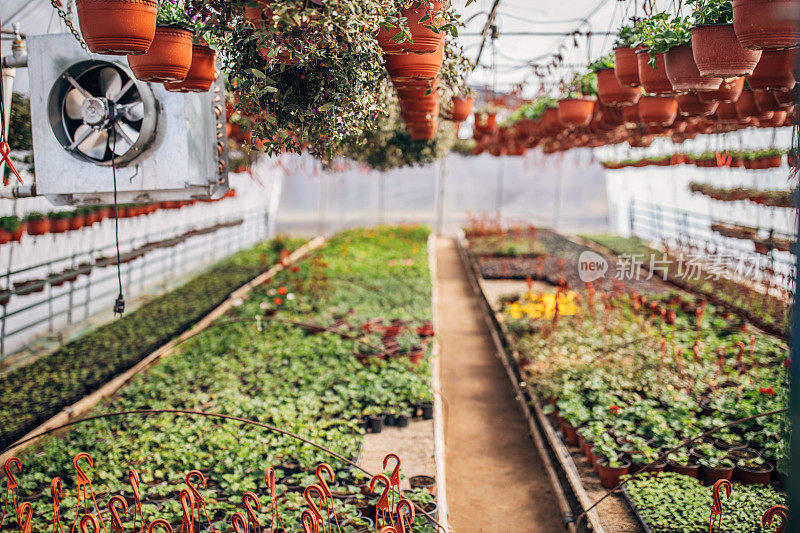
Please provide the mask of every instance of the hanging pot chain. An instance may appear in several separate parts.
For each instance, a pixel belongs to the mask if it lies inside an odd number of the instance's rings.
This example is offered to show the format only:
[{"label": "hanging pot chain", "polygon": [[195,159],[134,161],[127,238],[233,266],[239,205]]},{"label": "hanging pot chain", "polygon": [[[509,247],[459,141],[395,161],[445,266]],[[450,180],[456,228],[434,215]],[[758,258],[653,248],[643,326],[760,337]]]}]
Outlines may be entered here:
[{"label": "hanging pot chain", "polygon": [[59,16],[81,46],[85,51],[90,52],[87,45],[78,31],[74,26],[71,20],[61,6],[60,0],[50,0],[52,5],[56,10]]}]

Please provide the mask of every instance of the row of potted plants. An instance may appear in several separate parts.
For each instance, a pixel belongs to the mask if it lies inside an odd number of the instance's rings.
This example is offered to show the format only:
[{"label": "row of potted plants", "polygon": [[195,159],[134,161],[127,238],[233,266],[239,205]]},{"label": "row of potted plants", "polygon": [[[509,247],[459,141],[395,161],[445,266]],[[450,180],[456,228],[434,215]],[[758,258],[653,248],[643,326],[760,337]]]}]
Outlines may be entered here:
[{"label": "row of potted plants", "polygon": [[[5,244],[12,241],[19,242],[25,234],[33,236],[38,236],[50,233],[55,234],[78,230],[99,223],[108,218],[114,218],[115,213],[114,206],[104,205],[97,206],[84,206],[71,210],[54,211],[47,213],[35,211],[29,212],[21,218],[15,215],[0,217],[0,244]],[[136,204],[119,204],[117,210],[118,218],[131,218],[153,213],[159,210],[173,210],[200,202],[200,200],[183,200]],[[235,190],[231,189],[220,199],[236,197]],[[220,200],[205,200],[202,202],[215,202]]]},{"label": "row of potted plants", "polygon": [[771,207],[794,208],[796,191],[792,190],[763,190],[745,187],[727,188],[716,187],[709,184],[692,182],[689,186],[691,192],[701,194],[715,200],[729,202],[742,201],[746,200],[761,205]]},{"label": "row of potted plants", "polygon": [[750,170],[780,168],[785,151],[777,149],[766,149],[750,151],[737,151],[705,152],[698,154],[677,153],[669,155],[648,157],[639,159],[630,159],[619,161],[605,161],[601,163],[604,168],[613,170],[631,167],[638,168],[649,166],[673,166],[687,164],[708,168],[717,167],[744,168]]},{"label": "row of potted plants", "polygon": [[[105,410],[172,407],[233,414],[276,426],[322,444],[343,456],[357,461],[362,445],[364,411],[406,412],[406,405],[426,404],[432,394],[429,383],[430,367],[426,361],[420,369],[402,361],[380,361],[365,368],[349,355],[356,343],[331,333],[311,331],[269,318],[300,319],[333,328],[343,320],[362,325],[371,318],[401,316],[417,327],[430,319],[430,282],[425,244],[428,233],[424,228],[408,227],[350,231],[335,237],[311,260],[304,261],[254,290],[249,297],[211,329],[179,347],[177,351],[137,377],[101,409]],[[21,497],[32,498],[37,517],[48,512],[49,498],[34,499],[41,493],[48,494],[46,480],[72,470],[70,455],[63,451],[77,447],[104,461],[91,472],[96,493],[112,495],[127,490],[127,470],[132,463],[142,472],[145,519],[160,515],[180,517],[180,505],[167,496],[181,489],[186,468],[202,470],[208,482],[203,493],[214,528],[225,529],[241,501],[239,495],[250,489],[267,506],[270,502],[270,492],[263,482],[263,466],[275,467],[280,514],[286,523],[295,523],[306,505],[301,488],[317,480],[314,468],[323,461],[332,465],[336,478],[329,483],[339,513],[348,515],[342,531],[359,531],[375,510],[380,493],[363,490],[365,479],[345,463],[298,440],[257,428],[197,417],[156,416],[82,424],[60,438],[50,439],[22,458],[26,476],[19,476]],[[435,479],[413,477],[411,497],[429,511],[435,511]],[[258,260],[266,245],[231,261],[244,266]],[[414,531],[433,531],[421,512],[414,523]],[[353,283],[377,284],[382,290],[353,291]],[[277,297],[286,297],[276,314],[265,313]],[[65,475],[64,488],[73,489],[77,481]],[[149,328],[131,328],[140,339]],[[62,506],[75,505],[75,497],[62,500]],[[385,294],[391,293],[396,300],[389,302]],[[357,527],[349,521],[358,517]],[[188,325],[195,321],[183,316]]]}]

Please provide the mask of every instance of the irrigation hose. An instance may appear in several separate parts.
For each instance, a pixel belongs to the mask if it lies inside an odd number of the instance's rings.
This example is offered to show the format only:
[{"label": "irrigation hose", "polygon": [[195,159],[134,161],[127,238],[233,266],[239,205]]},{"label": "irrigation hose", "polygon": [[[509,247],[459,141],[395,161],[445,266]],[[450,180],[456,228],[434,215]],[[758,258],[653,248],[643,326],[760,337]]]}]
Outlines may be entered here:
[{"label": "irrigation hose", "polygon": [[[62,429],[95,420],[112,418],[129,415],[149,415],[160,414],[195,415],[233,421],[251,425],[290,437],[312,446],[344,462],[372,478],[372,474],[357,464],[328,448],[296,434],[271,425],[239,417],[218,413],[209,413],[201,411],[184,409],[137,409],[111,412],[91,416],[81,419],[72,421],[56,427],[45,430],[40,433],[18,441],[3,449],[0,455],[26,443]],[[414,502],[416,510],[426,517],[430,522],[434,523],[439,531],[445,531],[441,524]],[[401,493],[397,495],[402,497]]]}]

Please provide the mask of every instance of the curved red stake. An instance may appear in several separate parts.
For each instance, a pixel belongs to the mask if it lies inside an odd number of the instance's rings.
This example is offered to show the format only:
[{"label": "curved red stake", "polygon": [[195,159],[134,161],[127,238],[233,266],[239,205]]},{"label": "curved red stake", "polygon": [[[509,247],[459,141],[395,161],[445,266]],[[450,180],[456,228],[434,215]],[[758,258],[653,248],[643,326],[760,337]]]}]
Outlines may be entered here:
[{"label": "curved red stake", "polygon": [[85,514],[80,521],[80,529],[82,533],[89,533],[89,526],[91,525],[93,533],[99,533],[100,528],[98,520],[96,516],[92,514]]},{"label": "curved red stake", "polygon": [[147,526],[143,516],[140,494],[139,490],[141,482],[138,471],[134,469],[129,469],[129,480],[134,497],[134,503],[135,505],[134,514],[133,533],[136,533],[136,525],[137,519],[141,519],[141,533],[145,533]]},{"label": "curved red stake", "polygon": [[156,528],[160,526],[168,533],[173,533],[173,527],[165,520],[160,518],[154,520],[149,524],[148,529],[148,533],[153,533]]},{"label": "curved red stake", "polygon": [[381,528],[379,533],[399,533],[397,529],[395,527],[391,526],[383,526],[385,527]]},{"label": "curved red stake", "polygon": [[241,499],[246,511],[246,515],[249,523],[255,533],[261,533],[261,529],[259,521],[255,511],[256,510],[260,512],[262,507],[257,495],[251,491],[248,491],[243,494]]},{"label": "curved red stake", "polygon": [[775,505],[767,510],[762,517],[762,527],[766,528],[771,527],[775,518],[778,517],[782,520],[776,531],[776,533],[785,533],[788,520],[788,507],[781,505]]},{"label": "curved red stake", "polygon": [[236,533],[248,533],[249,531],[247,520],[244,515],[240,512],[235,512],[231,518],[231,523],[235,532]]},{"label": "curved red stake", "polygon": [[738,347],[738,352],[736,356],[736,364],[739,374],[744,373],[743,356],[744,352],[746,348],[743,342],[740,341],[735,344],[736,349]]},{"label": "curved red stake", "polygon": [[18,511],[17,518],[21,533],[31,533],[31,522],[33,511],[32,504],[29,502],[23,502],[19,507]]},{"label": "curved red stake", "polygon": [[50,487],[53,503],[53,523],[52,521],[53,528],[52,533],[59,531],[63,533],[63,529],[61,524],[60,507],[60,494],[62,490],[63,483],[60,477],[56,477],[51,480]]},{"label": "curved red stake", "polygon": [[388,453],[384,458],[382,464],[385,471],[390,459],[395,459],[395,464],[391,474],[389,478],[390,483],[393,490],[392,495],[392,499],[391,506],[394,507],[394,492],[395,486],[399,493],[400,479],[400,471],[401,461],[399,456],[393,453]]},{"label": "curved red stake", "polygon": [[206,484],[206,477],[198,470],[192,470],[186,474],[184,480],[190,492],[191,492],[198,509],[197,524],[198,531],[200,526],[200,515],[199,510],[202,509],[207,521],[208,525],[212,532],[219,533],[213,526],[210,519],[205,500],[197,488],[192,482],[193,477],[199,479],[197,485],[202,488],[205,488]]},{"label": "curved red stake", "polygon": [[182,513],[181,533],[193,533],[195,499],[190,489],[181,489],[179,499],[181,507]]},{"label": "curved red stake", "polygon": [[318,520],[314,513],[309,510],[304,510],[301,515],[301,525],[304,533],[319,533],[319,527]]},{"label": "curved red stake", "polygon": [[321,463],[316,467],[315,472],[316,476],[319,481],[319,485],[322,489],[324,494],[327,498],[326,509],[328,516],[328,531],[332,533],[332,526],[334,522],[337,527],[337,531],[341,533],[341,529],[339,525],[334,504],[334,500],[329,486],[322,473],[327,473],[331,483],[334,483],[335,478],[333,469],[326,463]]},{"label": "curved red stake", "polygon": [[272,517],[271,528],[275,532],[279,523],[284,532],[286,531],[285,525],[280,517],[278,509],[277,497],[274,468],[268,466],[265,470],[264,479],[266,484],[270,491],[270,498],[272,509]]},{"label": "curved red stake", "polygon": [[[9,170],[15,175],[21,185],[23,181],[19,173],[10,157],[10,147],[8,143],[4,140],[0,142],[0,166],[5,162],[8,166]],[[3,184],[6,185],[5,180],[3,180]]]},{"label": "curved red stake", "polygon": [[93,468],[93,458],[86,452],[80,452],[73,458],[73,465],[77,474],[77,483],[79,492],[76,507],[76,514],[71,531],[73,532],[78,522],[78,518],[80,514],[81,504],[83,502],[83,514],[88,515],[88,502],[91,497],[97,517],[96,518],[105,533],[106,529],[99,507],[97,504],[91,481],[79,463],[81,459],[85,459],[89,466]]},{"label": "curved red stake", "polygon": [[724,488],[726,492],[727,498],[730,498],[732,490],[732,485],[730,481],[726,479],[721,479],[715,483],[712,489],[712,507],[709,528],[709,533],[714,533],[715,524],[717,533],[721,530],[723,512],[720,493],[720,489]]},{"label": "curved red stake", "polygon": [[[320,508],[312,498],[310,493],[316,493],[324,505],[328,501],[321,487],[315,484],[306,487],[303,494],[304,498],[309,506],[310,510],[314,515],[318,522],[322,522],[324,532],[325,527],[324,520]],[[318,523],[316,527],[320,527]]]},{"label": "curved red stake", "polygon": [[11,470],[11,466],[16,466],[17,473],[21,473],[21,461],[16,457],[11,457],[4,463],[4,470],[6,477],[6,496],[2,516],[0,519],[0,528],[2,527],[7,511],[9,500],[11,500],[13,506],[14,514],[19,515],[18,490],[18,483]]},{"label": "curved red stake", "polygon": [[394,526],[393,518],[389,504],[388,493],[391,487],[391,483],[388,477],[383,474],[377,474],[371,478],[369,485],[370,492],[374,492],[375,483],[379,481],[385,486],[376,505],[375,518],[375,525],[376,529],[379,527],[378,522],[378,516],[380,511],[381,519],[381,525],[386,526],[386,517],[388,513],[392,526]]},{"label": "curved red stake", "polygon": [[[398,517],[398,525],[400,533],[411,533],[413,524],[415,517],[415,513],[414,504],[409,500],[403,497],[398,503],[396,509],[396,513]],[[406,530],[405,524],[408,523],[408,530]]]},{"label": "curved red stake", "polygon": [[110,498],[108,502],[108,508],[110,515],[111,529],[111,533],[122,533],[124,529],[123,523],[117,509],[118,506],[122,508],[124,514],[127,514],[128,510],[128,505],[126,499],[120,495],[115,495]]}]

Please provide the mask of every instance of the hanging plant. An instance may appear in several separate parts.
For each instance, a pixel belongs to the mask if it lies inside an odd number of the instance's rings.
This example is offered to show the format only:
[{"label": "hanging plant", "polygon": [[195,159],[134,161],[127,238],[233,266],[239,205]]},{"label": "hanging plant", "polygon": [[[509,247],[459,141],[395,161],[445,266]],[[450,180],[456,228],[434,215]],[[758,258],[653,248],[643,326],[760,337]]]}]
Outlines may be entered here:
[{"label": "hanging plant", "polygon": [[142,81],[153,82],[175,82],[185,80],[192,62],[192,42],[195,24],[188,16],[182,0],[165,0],[158,6],[157,23],[153,40],[146,53],[139,55],[128,56],[128,63],[135,76]]},{"label": "hanging plant", "polygon": [[596,103],[597,89],[597,76],[593,71],[586,74],[577,74],[570,85],[563,90],[562,95],[558,102],[558,118],[563,125],[569,127],[581,127],[588,126],[591,121]]},{"label": "hanging plant", "polygon": [[638,87],[629,87],[621,85],[615,73],[615,54],[609,54],[589,64],[588,69],[597,75],[597,94],[600,101],[603,105],[613,107],[620,107],[633,105],[638,101],[641,95],[641,89]]},{"label": "hanging plant", "polygon": [[144,54],[149,48],[155,35],[158,0],[76,0],[76,4],[81,33],[89,49],[94,53],[114,55]]},{"label": "hanging plant", "polygon": [[394,8],[380,27],[377,36],[378,43],[385,54],[433,53],[437,50],[446,33],[453,32],[457,35],[456,26],[458,17],[452,9],[446,9],[444,0],[395,1]]},{"label": "hanging plant", "polygon": [[800,29],[797,23],[796,15],[800,9],[800,3],[796,0],[735,0],[732,5],[732,17],[734,29],[738,40],[744,48],[753,50],[762,49],[784,49],[796,47],[800,42]]},{"label": "hanging plant", "polygon": [[742,47],[736,36],[732,22],[732,6],[730,0],[687,0],[688,4],[695,5],[694,16],[695,27],[691,29],[693,54],[696,63],[702,76],[727,78],[748,75],[752,73],[761,56],[761,51],[746,50]]},{"label": "hanging plant", "polygon": [[620,85],[628,87],[638,87],[640,83],[638,71],[638,61],[634,49],[637,40],[636,29],[636,24],[629,26],[624,26],[620,28],[618,37],[614,44],[614,51],[615,61],[614,70]]}]

